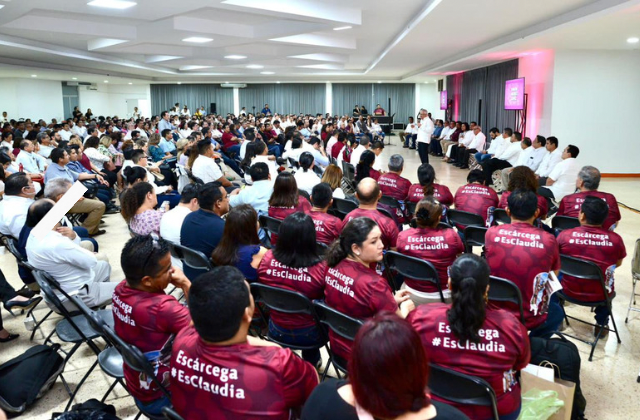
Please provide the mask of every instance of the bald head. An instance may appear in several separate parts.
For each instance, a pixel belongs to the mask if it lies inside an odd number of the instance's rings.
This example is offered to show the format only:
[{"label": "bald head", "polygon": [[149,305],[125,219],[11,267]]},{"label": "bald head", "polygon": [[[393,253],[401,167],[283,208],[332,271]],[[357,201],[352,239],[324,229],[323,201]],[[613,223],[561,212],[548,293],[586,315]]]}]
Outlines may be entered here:
[{"label": "bald head", "polygon": [[53,207],[54,207],[55,203],[52,199],[44,198],[43,199],[37,200],[31,204],[28,210],[27,217],[25,223],[27,226],[32,228],[36,226]]},{"label": "bald head", "polygon": [[379,187],[377,181],[372,178],[364,178],[358,183],[356,191],[356,195],[361,204],[368,205],[376,204],[382,194]]}]

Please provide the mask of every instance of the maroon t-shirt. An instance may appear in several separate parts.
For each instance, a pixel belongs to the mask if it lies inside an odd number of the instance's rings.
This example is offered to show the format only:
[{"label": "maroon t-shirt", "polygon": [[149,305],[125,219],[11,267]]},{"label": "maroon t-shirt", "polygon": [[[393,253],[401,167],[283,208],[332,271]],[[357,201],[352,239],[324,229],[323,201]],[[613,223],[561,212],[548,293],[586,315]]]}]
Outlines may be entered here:
[{"label": "maroon t-shirt", "polygon": [[341,142],[336,142],[332,147],[330,153],[333,158],[336,159],[338,158],[340,152],[345,145]]},{"label": "maroon t-shirt", "polygon": [[621,219],[620,213],[616,198],[612,194],[598,191],[588,191],[567,195],[560,202],[557,214],[558,215],[578,218],[582,204],[587,196],[593,196],[605,200],[609,207],[609,213],[603,225],[604,229],[609,229]]},{"label": "maroon t-shirt", "polygon": [[[515,377],[516,373],[525,367],[530,362],[530,346],[526,328],[509,311],[487,308],[485,321],[479,332],[481,338],[478,343],[460,341],[452,332],[447,317],[448,304],[434,303],[436,304],[421,305],[409,314],[407,319],[420,336],[431,363],[469,375],[485,379],[491,386],[497,395],[499,415],[506,415],[518,409],[521,403],[520,386]],[[473,419],[481,419],[492,418],[489,407],[462,405],[447,402],[460,410]],[[436,400],[442,401],[433,395]]]},{"label": "maroon t-shirt", "polygon": [[[448,187],[444,185],[433,183],[434,191],[433,197],[443,204],[443,205],[450,206],[454,203],[454,198],[450,191]],[[408,201],[416,203],[423,199],[424,197],[423,187],[419,184],[413,184],[410,188],[408,194]]]},{"label": "maroon t-shirt", "polygon": [[489,209],[497,207],[499,203],[499,199],[497,194],[492,188],[478,184],[468,184],[459,188],[456,193],[454,201],[456,210],[460,210],[481,215],[486,222],[489,215]]},{"label": "maroon t-shirt", "polygon": [[230,147],[235,145],[239,143],[232,141],[232,138],[235,137],[233,133],[229,132],[223,132],[221,139],[225,150],[229,147]]},{"label": "maroon t-shirt", "polygon": [[330,214],[318,211],[311,211],[310,216],[314,222],[317,242],[329,245],[336,239],[338,238],[342,230],[342,220]]},{"label": "maroon t-shirt", "polygon": [[381,191],[383,195],[388,196],[400,201],[406,200],[411,186],[411,182],[397,174],[389,172],[380,176],[378,180],[377,180]]},{"label": "maroon t-shirt", "polygon": [[[263,284],[270,286],[277,287],[298,292],[313,300],[323,298],[325,272],[327,268],[325,262],[320,262],[313,266],[302,268],[292,268],[281,263],[273,257],[273,250],[269,250],[262,259],[258,269],[258,281]],[[270,315],[273,322],[277,325],[283,328],[294,329],[306,328],[315,325],[314,319],[310,316],[299,314],[286,314],[275,311],[271,311]]]},{"label": "maroon t-shirt", "polygon": [[378,225],[382,233],[382,239],[385,249],[394,248],[396,247],[396,243],[399,231],[397,226],[394,220],[384,215],[376,210],[370,210],[357,208],[347,214],[344,219],[342,225],[342,230],[350,220],[360,217],[367,217],[373,219]]},{"label": "maroon t-shirt", "polygon": [[[397,250],[402,254],[422,259],[431,262],[437,270],[443,291],[447,288],[448,278],[448,268],[455,260],[458,255],[464,252],[464,246],[457,232],[453,229],[410,228],[399,233],[397,241]],[[431,283],[419,282],[406,277],[405,281],[408,286],[415,290],[428,293],[433,293],[437,292],[436,286]]]},{"label": "maroon t-shirt", "polygon": [[[582,226],[562,231],[557,238],[561,254],[582,259],[596,263],[602,271],[605,281],[605,285],[610,295],[615,290],[614,273],[618,261],[626,257],[626,249],[622,238],[616,233],[603,228]],[[567,296],[584,301],[600,301],[605,299],[600,283],[595,281],[578,279],[564,274],[562,278],[563,291]]]},{"label": "maroon t-shirt", "polygon": [[194,327],[190,327],[181,332],[176,338],[173,348],[171,363],[171,376],[172,404],[177,413],[187,420],[198,420],[219,419],[221,420],[250,419],[289,420],[289,409],[302,406],[318,382],[317,374],[313,366],[296,355],[288,348],[253,346],[247,343],[225,346],[219,346],[205,343],[199,336]]},{"label": "maroon t-shirt", "polygon": [[[309,213],[312,207],[308,200],[304,197],[300,196],[298,198],[298,207],[268,207],[268,216],[281,220],[284,220],[288,216],[293,213],[298,212]],[[271,235],[271,242],[274,246],[277,241],[277,235]]]},{"label": "maroon t-shirt", "polygon": [[[491,270],[491,274],[514,282],[519,288],[522,294],[525,323],[528,329],[534,329],[546,321],[549,297],[544,287],[547,279],[540,274],[560,270],[559,248],[555,237],[541,229],[525,223],[518,222],[489,228],[486,234],[486,258]],[[512,306],[505,304],[505,308]]]},{"label": "maroon t-shirt", "polygon": [[[168,386],[169,382],[169,362],[171,354],[171,341],[176,334],[188,326],[191,321],[189,310],[177,301],[173,296],[162,293],[151,293],[137,290],[129,287],[123,280],[114,291],[112,301],[112,309],[114,316],[114,331],[123,341],[140,349],[153,366],[157,377],[163,385]],[[147,403],[160,398],[165,394],[144,374],[135,371],[124,363],[123,368],[127,388],[134,397],[143,402]]]},{"label": "maroon t-shirt", "polygon": [[[540,212],[539,217],[541,218],[545,218],[548,212],[548,203],[547,199],[543,196],[537,195],[538,204],[538,208]],[[505,209],[508,207],[508,198],[512,191],[504,191],[501,196],[498,208]]]},{"label": "maroon t-shirt", "polygon": [[[373,270],[357,262],[345,259],[333,268],[328,268],[325,278],[325,302],[331,307],[349,316],[360,319],[370,318],[381,311],[388,311],[395,312],[398,308],[388,283],[384,278],[380,276]],[[347,360],[350,356],[352,343],[330,331],[329,335],[332,352]]]}]

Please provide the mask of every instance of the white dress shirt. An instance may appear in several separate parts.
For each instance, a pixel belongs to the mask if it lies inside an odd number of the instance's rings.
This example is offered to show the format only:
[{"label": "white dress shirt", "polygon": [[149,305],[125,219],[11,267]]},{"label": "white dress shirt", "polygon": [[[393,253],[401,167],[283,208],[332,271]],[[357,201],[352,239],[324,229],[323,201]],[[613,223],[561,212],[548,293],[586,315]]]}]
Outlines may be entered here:
[{"label": "white dress shirt", "polygon": [[73,133],[72,131],[61,130],[60,129],[58,133],[59,133],[63,141],[69,141],[70,138]]},{"label": "white dress shirt", "polygon": [[[164,239],[175,244],[180,244],[180,233],[183,222],[187,215],[191,213],[191,210],[187,207],[179,205],[163,215],[160,224],[160,236]],[[171,258],[173,266],[183,269],[182,261],[172,256]]]},{"label": "white dress shirt", "polygon": [[527,162],[529,161],[534,149],[532,146],[529,146],[520,153],[518,160],[514,166],[526,166]]},{"label": "white dress shirt", "polygon": [[508,162],[513,166],[515,166],[522,151],[521,142],[510,142],[507,148],[498,156],[496,156],[497,159],[504,160]]},{"label": "white dress shirt", "polygon": [[470,144],[468,145],[468,149],[474,149],[478,151],[484,150],[483,149],[486,142],[486,137],[484,133],[481,132],[477,134],[479,135],[474,135],[474,137]]},{"label": "white dress shirt", "polygon": [[355,166],[359,163],[361,157],[364,151],[368,150],[367,148],[359,144],[352,152],[350,156],[350,163]]},{"label": "white dress shirt", "polygon": [[29,206],[35,201],[33,199],[14,195],[4,195],[3,199],[0,203],[0,233],[13,236],[14,238],[18,239],[21,231],[25,223]]},{"label": "white dress shirt", "polygon": [[417,132],[417,125],[414,123],[410,123],[408,124],[407,124],[405,129],[404,132],[406,134],[416,134]]},{"label": "white dress shirt", "polygon": [[246,186],[236,195],[230,195],[230,206],[235,207],[244,204],[249,204],[258,212],[262,212],[266,215],[269,206],[268,202],[273,192],[273,185],[274,181],[270,180],[262,180],[260,181],[254,182],[252,186]]},{"label": "white dress shirt", "polygon": [[325,149],[326,150],[328,155],[330,155],[333,146],[338,140],[338,136],[336,135],[334,135],[328,140],[327,145]]},{"label": "white dress shirt", "polygon": [[429,144],[431,141],[431,137],[434,131],[434,124],[432,120],[428,118],[424,118],[426,119],[421,120],[420,125],[417,130],[417,143],[425,143]]},{"label": "white dress shirt", "polygon": [[544,186],[553,192],[555,200],[559,202],[564,197],[575,192],[576,188],[576,180],[581,167],[575,158],[567,158],[557,164],[549,175],[548,178],[555,181],[551,186]]},{"label": "white dress shirt", "polygon": [[474,132],[471,130],[467,130],[464,134],[463,138],[459,139],[459,143],[465,146],[465,147],[469,147],[467,146],[472,143],[475,136]]},{"label": "white dress shirt", "polygon": [[493,155],[496,156],[502,153],[507,146],[508,146],[509,142],[500,135],[493,139],[490,144],[488,149],[487,150],[487,154]]},{"label": "white dress shirt", "polygon": [[192,171],[193,175],[201,179],[205,183],[216,181],[222,177],[223,173],[214,159],[207,157],[201,154],[195,161],[193,165]]},{"label": "white dress shirt", "polygon": [[312,169],[309,169],[305,172],[302,168],[293,175],[296,180],[298,189],[305,191],[311,195],[313,187],[321,182],[320,178],[316,174]]},{"label": "white dress shirt", "polygon": [[533,148],[532,146],[533,150],[530,156],[528,162],[525,164],[535,172],[539,167],[544,158],[549,154],[545,147]]},{"label": "white dress shirt", "polygon": [[545,155],[540,164],[536,172],[537,175],[541,177],[548,177],[551,172],[555,167],[559,163],[562,161],[562,151],[560,148],[556,148],[554,151]]},{"label": "white dress shirt", "polygon": [[87,136],[87,131],[86,127],[80,127],[77,125],[76,125],[71,129],[72,133],[77,135],[83,139]]},{"label": "white dress shirt", "polygon": [[445,126],[442,130],[439,138],[437,139],[440,140],[447,139],[447,141],[449,137],[452,132],[451,128],[449,126]]}]

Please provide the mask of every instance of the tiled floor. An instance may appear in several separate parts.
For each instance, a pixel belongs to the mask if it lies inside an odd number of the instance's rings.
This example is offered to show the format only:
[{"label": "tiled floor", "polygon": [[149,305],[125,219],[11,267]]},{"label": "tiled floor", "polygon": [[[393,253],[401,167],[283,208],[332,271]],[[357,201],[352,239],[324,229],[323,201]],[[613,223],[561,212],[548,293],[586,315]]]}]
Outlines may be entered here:
[{"label": "tiled floor", "polygon": [[[623,237],[629,255],[616,273],[616,284],[617,296],[614,302],[614,314],[623,344],[618,344],[614,334],[610,334],[606,342],[598,344],[592,363],[587,361],[590,348],[585,344],[575,341],[582,356],[582,388],[587,400],[586,416],[590,419],[627,419],[638,418],[638,401],[640,397],[640,385],[636,381],[640,365],[640,314],[632,312],[628,324],[624,324],[631,291],[631,260],[635,242],[640,235],[640,215],[621,208],[622,220],[617,232]],[[112,281],[119,281],[123,278],[121,269],[118,264],[121,248],[129,237],[126,225],[118,214],[105,217],[107,233],[98,238],[102,251],[106,253],[113,264]],[[43,342],[43,335],[38,333],[33,343],[29,342],[23,323],[23,315],[13,319],[6,311],[2,311],[3,320],[7,329],[22,336],[10,344],[0,344],[0,364],[18,355],[34,344]],[[33,419],[50,419],[52,412],[62,412],[69,398],[59,380],[50,392],[43,398],[35,403],[23,417]],[[607,179],[602,182],[600,189],[614,193],[620,201],[632,207],[640,208],[639,180],[617,179]],[[101,398],[112,381],[97,368],[83,387],[76,401],[84,401],[90,398]],[[464,183],[467,172],[442,163],[436,158],[431,158],[437,174],[438,182],[448,185],[453,192]],[[84,349],[75,354],[65,370],[65,375],[70,382],[76,383],[96,359],[89,349]],[[384,158],[398,152],[406,158],[404,175],[413,182],[417,181],[416,171],[419,165],[418,154],[398,146],[398,137],[392,137],[392,146],[385,147]],[[115,404],[120,418],[132,418],[138,413],[130,396],[118,385],[108,399],[108,403]],[[18,289],[21,285],[12,256],[8,253],[0,256],[0,266],[10,282]],[[568,312],[590,319],[591,315],[585,308],[569,307]],[[576,333],[588,335],[590,330],[576,325]],[[45,322],[46,334],[53,328],[55,322]],[[45,309],[39,309],[35,315],[43,316]],[[598,162],[583,162],[597,165]]]}]

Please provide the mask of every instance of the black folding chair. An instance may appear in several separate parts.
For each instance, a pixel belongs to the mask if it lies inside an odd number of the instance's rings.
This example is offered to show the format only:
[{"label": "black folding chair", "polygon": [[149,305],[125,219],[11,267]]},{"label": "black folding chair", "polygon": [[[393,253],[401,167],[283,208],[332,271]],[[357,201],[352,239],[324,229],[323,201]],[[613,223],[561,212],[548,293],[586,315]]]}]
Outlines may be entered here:
[{"label": "black folding chair", "polygon": [[340,217],[343,221],[347,214],[354,210],[358,208],[358,204],[350,200],[337,198],[333,198],[333,206],[337,213],[337,217]]},{"label": "black folding chair", "polygon": [[472,226],[467,226],[464,230],[464,238],[465,250],[467,253],[471,253],[474,247],[482,247],[483,251],[482,253],[484,256],[485,236],[488,229],[486,227]]},{"label": "black folding chair", "polygon": [[392,197],[384,195],[382,195],[379,201],[379,203],[384,204],[394,209],[401,209],[402,207],[398,200]]},{"label": "black folding chair", "polygon": [[165,406],[162,410],[164,415],[167,420],[184,420],[184,418],[182,417],[176,412],[171,408]]},{"label": "black folding chair", "polygon": [[392,214],[385,208],[381,207],[377,207],[377,211],[389,218],[395,221],[396,220]]},{"label": "black folding chair", "polygon": [[429,385],[428,385],[431,392],[435,395],[445,400],[464,405],[481,406],[490,407],[492,412],[492,418],[496,420],[500,419],[497,406],[497,400],[495,392],[489,384],[483,379],[465,374],[430,363]]},{"label": "black folding chair", "polygon": [[[561,254],[561,267],[560,271],[563,275],[567,275],[581,280],[585,282],[599,282],[605,300],[590,302],[583,301],[567,296],[563,290],[556,292],[559,299],[565,301],[581,306],[589,307],[595,310],[598,307],[605,307],[609,310],[611,322],[613,323],[613,331],[616,335],[618,343],[622,343],[621,342],[612,309],[612,301],[616,295],[615,290],[610,296],[607,291],[604,280],[604,276],[599,266],[592,262]],[[591,349],[590,355],[588,360],[592,361],[593,354],[602,332],[601,328],[594,342],[565,333],[563,334],[590,345]],[[568,326],[570,318],[580,322],[595,327],[596,324],[585,321],[578,318],[567,315],[562,304],[561,307]],[[608,325],[603,327],[612,332]]]},{"label": "black folding chair", "polygon": [[458,210],[452,209],[448,209],[447,214],[449,223],[453,226],[461,225],[463,229],[469,226],[485,227],[485,222],[482,216],[474,213]]},{"label": "black folding chair", "polygon": [[418,258],[405,255],[395,251],[386,251],[384,258],[384,262],[388,272],[389,282],[394,292],[400,290],[402,282],[395,273],[402,275],[403,277],[412,279],[420,282],[431,283],[436,286],[440,296],[441,302],[445,302],[438,273],[436,269],[431,262]]},{"label": "black folding chair", "polygon": [[[313,305],[320,322],[325,328],[325,332],[328,337],[328,332],[327,328],[342,338],[353,341],[359,329],[363,325],[363,321],[349,316],[328,306],[324,301],[318,300],[314,300]],[[335,355],[330,348],[330,360],[335,369],[338,376],[340,379],[340,372],[348,373],[347,365],[348,361],[339,356]],[[324,375],[326,377],[326,368]]]},{"label": "black folding chair", "polygon": [[559,232],[563,230],[575,228],[580,226],[580,222],[577,218],[565,216],[554,216],[551,221],[552,221],[552,228]]},{"label": "black folding chair", "polygon": [[407,214],[411,216],[415,214],[415,211],[418,203],[412,202],[407,200],[406,202],[405,200],[406,211],[407,209]]},{"label": "black folding chair", "polygon": [[499,208],[495,208],[493,214],[493,219],[494,225],[497,224],[509,224],[511,223],[511,219],[508,215],[505,209]]},{"label": "black folding chair", "polygon": [[307,199],[310,203],[311,202],[311,198],[308,192],[304,190],[298,189],[298,195],[303,197]]},{"label": "black folding chair", "polygon": [[282,220],[278,219],[265,215],[259,215],[259,223],[261,227],[267,231],[272,235],[276,235],[279,233],[279,229],[282,223]]},{"label": "black folding chair", "polygon": [[203,270],[210,271],[213,269],[213,265],[210,259],[205,256],[201,251],[194,250],[185,246],[169,242],[171,256],[182,261],[184,265],[196,270]]},{"label": "black folding chair", "polygon": [[[328,338],[318,318],[312,301],[304,295],[298,292],[257,283],[251,283],[251,291],[256,303],[261,303],[272,311],[276,311],[285,314],[300,314],[307,315],[313,318],[320,335],[320,343],[315,345],[308,346],[294,345],[277,339],[268,333],[266,338],[284,347],[290,348],[294,350],[318,350],[325,347],[329,355]],[[256,305],[259,313],[265,325],[268,325],[268,317],[264,312],[260,305]],[[329,359],[324,369],[323,379],[327,372],[330,361]]]},{"label": "black folding chair", "polygon": [[343,180],[354,192],[356,190],[355,171],[355,166],[343,160],[342,162]]},{"label": "black folding chair", "polygon": [[[509,302],[515,304],[519,309],[519,313],[515,314],[524,326],[525,325],[522,294],[520,290],[516,284],[509,280],[500,277],[490,276],[490,286],[488,296],[489,301],[498,302],[498,303]],[[497,306],[502,306],[498,304]]]}]

